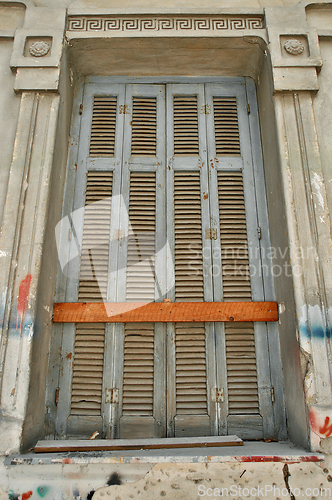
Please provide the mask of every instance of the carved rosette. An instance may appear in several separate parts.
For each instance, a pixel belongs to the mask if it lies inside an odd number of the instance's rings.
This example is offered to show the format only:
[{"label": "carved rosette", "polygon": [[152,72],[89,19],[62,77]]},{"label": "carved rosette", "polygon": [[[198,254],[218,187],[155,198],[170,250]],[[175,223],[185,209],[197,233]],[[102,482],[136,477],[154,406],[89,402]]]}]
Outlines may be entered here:
[{"label": "carved rosette", "polygon": [[47,55],[50,49],[50,46],[47,42],[43,41],[36,41],[30,46],[29,51],[32,56],[37,57],[41,57]]},{"label": "carved rosette", "polygon": [[303,43],[301,41],[294,39],[290,40],[287,40],[284,44],[284,48],[286,51],[288,53],[292,55],[299,55],[303,53],[304,49],[305,48]]}]

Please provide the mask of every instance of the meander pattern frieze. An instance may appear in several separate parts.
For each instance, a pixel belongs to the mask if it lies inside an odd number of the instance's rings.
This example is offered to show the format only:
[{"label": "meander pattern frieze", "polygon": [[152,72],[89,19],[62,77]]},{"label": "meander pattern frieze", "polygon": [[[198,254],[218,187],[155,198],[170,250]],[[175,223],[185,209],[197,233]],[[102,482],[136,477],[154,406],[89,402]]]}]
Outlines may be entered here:
[{"label": "meander pattern frieze", "polygon": [[147,17],[101,16],[73,16],[68,19],[68,31],[83,31],[87,32],[100,31],[120,31],[124,32],[129,31],[137,31],[141,32],[148,31],[174,31],[191,30],[195,31],[206,30],[214,31],[225,30],[251,30],[264,29],[263,21],[263,17],[255,16],[224,16],[213,15],[209,16],[151,16]]}]

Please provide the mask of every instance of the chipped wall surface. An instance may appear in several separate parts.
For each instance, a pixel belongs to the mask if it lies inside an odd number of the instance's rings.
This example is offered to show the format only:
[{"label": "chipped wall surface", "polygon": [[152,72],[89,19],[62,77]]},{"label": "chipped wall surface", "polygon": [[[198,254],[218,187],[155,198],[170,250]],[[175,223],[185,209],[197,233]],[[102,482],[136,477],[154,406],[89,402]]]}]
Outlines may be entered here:
[{"label": "chipped wall surface", "polygon": [[332,104],[330,86],[332,71],[331,46],[332,14],[331,3],[287,0],[230,0],[202,2],[184,0],[163,5],[157,0],[135,2],[126,0],[120,6],[112,1],[23,0],[19,2],[3,0],[0,4],[0,113],[2,118],[0,140],[0,220],[2,228],[0,238],[0,318],[2,330],[0,341],[0,455],[27,452],[39,438],[54,436],[61,338],[52,328],[52,312],[57,271],[57,256],[54,228],[60,219],[67,164],[73,170],[72,153],[77,144],[78,134],[70,138],[70,123],[77,84],[87,77],[250,77],[256,85],[260,122],[251,126],[260,126],[265,172],[262,188],[266,185],[269,217],[273,264],[283,269],[265,293],[273,300],[273,288],[280,307],[280,323],[268,328],[268,343],[275,375],[273,382],[275,406],[282,407],[284,399],[288,422],[286,430],[284,417],[276,414],[276,434],[312,451],[323,451],[326,455],[325,462],[253,463],[243,458],[235,463],[179,463],[133,462],[129,464],[58,461],[26,463],[3,458],[0,464],[0,497],[23,500],[41,498],[85,499],[90,490],[103,487],[110,472],[120,472],[125,484],[98,490],[93,498],[196,498],[219,495],[223,488],[237,487],[236,494],[241,498],[240,488],[259,488],[272,486],[281,492],[256,490],[255,498],[290,497],[319,498],[321,489],[332,485],[332,395],[331,372],[332,290],[332,256],[331,213],[332,207],[331,128]]},{"label": "chipped wall surface", "polygon": [[[329,461],[315,462],[285,463],[281,462],[259,463],[244,462],[240,463],[190,463],[124,464],[109,463],[105,464],[86,464],[83,459],[81,464],[67,464],[38,465],[20,464],[18,460],[16,465],[9,465],[9,458],[0,467],[0,499],[35,500],[44,498],[48,500],[84,500],[88,498],[95,500],[103,500],[107,498],[125,500],[134,499],[155,500],[161,498],[176,500],[207,498],[250,498],[261,499],[302,498],[310,500],[332,496],[332,476]],[[113,485],[105,485],[112,477]]]}]

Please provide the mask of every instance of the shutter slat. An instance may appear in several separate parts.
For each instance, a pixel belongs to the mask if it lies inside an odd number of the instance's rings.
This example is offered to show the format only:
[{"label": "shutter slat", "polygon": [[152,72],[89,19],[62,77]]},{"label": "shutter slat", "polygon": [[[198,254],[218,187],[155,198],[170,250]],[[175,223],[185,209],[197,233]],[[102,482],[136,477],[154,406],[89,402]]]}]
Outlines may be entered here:
[{"label": "shutter slat", "polygon": [[133,155],[156,156],[157,134],[157,104],[156,97],[144,98],[135,96],[133,97],[132,128],[131,153]]},{"label": "shutter slat", "polygon": [[[133,323],[125,325],[124,352],[123,387],[122,405],[123,409],[123,415],[153,415],[153,409],[154,368],[154,324],[137,324]],[[137,345],[138,341],[142,346]]]},{"label": "shutter slat", "polygon": [[184,156],[199,155],[198,117],[197,100],[197,95],[191,96],[173,96],[174,116],[174,156]]},{"label": "shutter slat", "polygon": [[90,143],[90,150],[89,152],[90,156],[107,156],[111,157],[114,156],[115,140],[116,117],[117,109],[117,97],[113,96],[105,97],[101,97],[95,96],[94,99],[92,119]]},{"label": "shutter slat", "polygon": [[214,96],[213,101],[214,122],[216,154],[218,156],[241,156],[237,108],[236,97],[226,97]]},{"label": "shutter slat", "polygon": [[[136,302],[154,300],[155,296],[154,258],[155,253],[156,201],[156,174],[153,172],[131,172],[130,177],[129,202],[129,211],[130,231],[128,235],[127,264],[126,300]],[[149,200],[149,209],[147,213],[146,206],[147,200]]]}]

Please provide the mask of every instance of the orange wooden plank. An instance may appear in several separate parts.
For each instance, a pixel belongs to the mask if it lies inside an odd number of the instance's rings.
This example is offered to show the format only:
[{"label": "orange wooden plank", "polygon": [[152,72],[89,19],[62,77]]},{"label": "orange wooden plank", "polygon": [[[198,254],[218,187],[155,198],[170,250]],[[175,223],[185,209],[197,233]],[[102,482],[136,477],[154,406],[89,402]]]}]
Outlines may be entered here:
[{"label": "orange wooden plank", "polygon": [[183,302],[171,303],[167,302],[135,303],[111,303],[95,302],[93,303],[55,303],[53,322],[75,323],[96,322],[105,323],[152,322],[213,322],[220,321],[224,322],[241,321],[278,321],[278,310],[276,302]]}]

